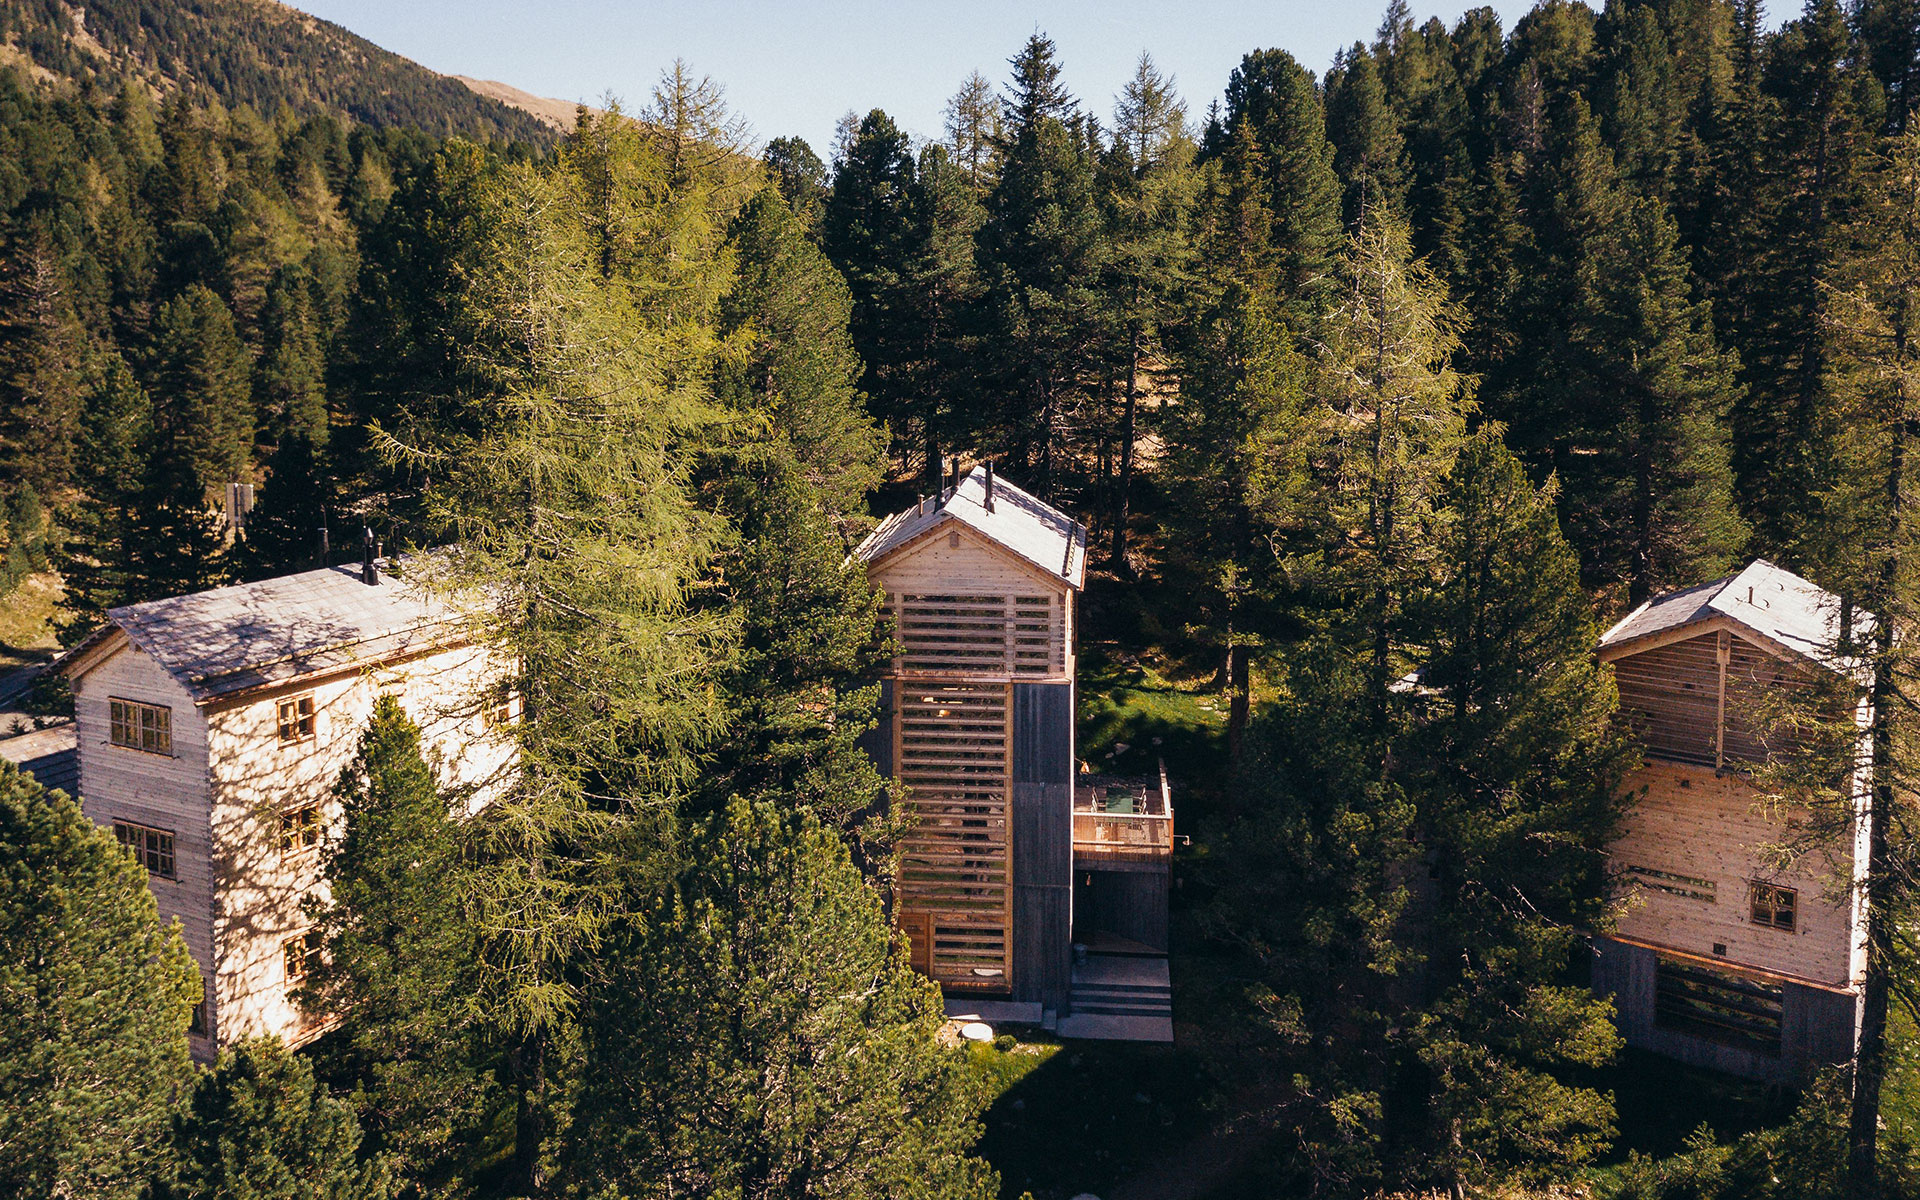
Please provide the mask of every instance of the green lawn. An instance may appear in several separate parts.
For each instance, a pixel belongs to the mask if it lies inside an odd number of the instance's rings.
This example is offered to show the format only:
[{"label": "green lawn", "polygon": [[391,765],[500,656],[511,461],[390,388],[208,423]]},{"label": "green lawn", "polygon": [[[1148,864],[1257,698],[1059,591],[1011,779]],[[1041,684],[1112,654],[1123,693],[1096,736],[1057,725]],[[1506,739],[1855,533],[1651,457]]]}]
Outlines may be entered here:
[{"label": "green lawn", "polygon": [[50,572],[28,576],[13,590],[0,597],[0,671],[48,660],[58,648],[52,624],[62,592],[59,577]]}]

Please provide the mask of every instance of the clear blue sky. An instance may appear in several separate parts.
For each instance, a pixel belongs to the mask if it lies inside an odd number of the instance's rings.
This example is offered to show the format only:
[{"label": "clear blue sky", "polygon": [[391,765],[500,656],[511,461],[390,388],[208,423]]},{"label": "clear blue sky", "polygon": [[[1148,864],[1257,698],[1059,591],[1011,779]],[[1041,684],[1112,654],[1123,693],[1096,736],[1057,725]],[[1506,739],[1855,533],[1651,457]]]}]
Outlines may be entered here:
[{"label": "clear blue sky", "polygon": [[[939,136],[945,102],[968,73],[977,68],[997,83],[1005,80],[1005,63],[1036,28],[1054,38],[1070,89],[1104,120],[1143,48],[1177,81],[1193,115],[1200,116],[1245,51],[1262,47],[1283,47],[1317,72],[1324,69],[1338,48],[1372,38],[1387,0],[1267,0],[1257,3],[1216,0],[948,0],[837,0],[541,0],[294,0],[297,6],[437,71],[499,80],[527,91],[568,101],[596,100],[610,91],[633,109],[643,105],[661,69],[678,56],[725,86],[731,105],[761,139],[798,133],[826,158],[835,122],[844,112],[884,108],[915,136]],[[1455,0],[1448,7],[1412,0],[1416,23],[1437,14],[1450,25],[1474,0]],[[1524,0],[1494,0],[1508,27],[1532,5]]]}]

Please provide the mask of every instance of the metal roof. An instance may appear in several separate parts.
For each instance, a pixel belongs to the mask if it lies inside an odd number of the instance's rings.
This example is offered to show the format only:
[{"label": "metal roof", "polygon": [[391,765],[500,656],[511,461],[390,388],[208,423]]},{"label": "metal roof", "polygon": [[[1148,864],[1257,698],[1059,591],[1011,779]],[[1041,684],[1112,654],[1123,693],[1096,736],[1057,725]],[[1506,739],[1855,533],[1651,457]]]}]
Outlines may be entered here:
[{"label": "metal roof", "polygon": [[886,518],[855,550],[853,555],[869,565],[951,520],[965,524],[1043,571],[1077,589],[1084,587],[1087,528],[1071,517],[998,476],[993,479],[993,511],[986,509],[986,468],[976,466],[942,505],[931,498]]},{"label": "metal roof", "polygon": [[[1653,598],[1635,609],[1603,635],[1599,644],[1603,650],[1717,618],[1726,618],[1790,652],[1827,667],[1842,669],[1835,657],[1842,598],[1766,560],[1756,560],[1740,572],[1715,581]],[[1873,628],[1872,615],[1858,611],[1853,616],[1856,637]]]},{"label": "metal roof", "polygon": [[[458,639],[461,613],[416,583],[396,578],[382,569],[378,586],[362,582],[359,566],[336,566],[108,610],[109,625],[157,662],[198,702],[316,674],[387,661]],[[87,642],[67,656],[71,661]]]},{"label": "metal roof", "polygon": [[46,788],[60,790],[71,796],[77,796],[79,775],[76,728],[73,722],[67,721],[45,729],[0,738],[0,759],[15,763]]}]

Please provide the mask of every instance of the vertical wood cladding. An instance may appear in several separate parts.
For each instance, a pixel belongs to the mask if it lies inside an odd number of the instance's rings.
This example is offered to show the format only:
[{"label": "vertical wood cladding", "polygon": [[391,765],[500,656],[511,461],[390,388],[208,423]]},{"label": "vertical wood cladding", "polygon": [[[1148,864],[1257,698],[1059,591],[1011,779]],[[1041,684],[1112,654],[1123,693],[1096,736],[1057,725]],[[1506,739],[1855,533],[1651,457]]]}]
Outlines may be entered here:
[{"label": "vertical wood cladding", "polygon": [[1066,683],[1032,684],[1014,684],[1013,757],[1014,831],[1013,835],[1015,979],[1015,995],[1057,1008],[1064,1004],[1071,989],[1072,875],[1073,685]]}]

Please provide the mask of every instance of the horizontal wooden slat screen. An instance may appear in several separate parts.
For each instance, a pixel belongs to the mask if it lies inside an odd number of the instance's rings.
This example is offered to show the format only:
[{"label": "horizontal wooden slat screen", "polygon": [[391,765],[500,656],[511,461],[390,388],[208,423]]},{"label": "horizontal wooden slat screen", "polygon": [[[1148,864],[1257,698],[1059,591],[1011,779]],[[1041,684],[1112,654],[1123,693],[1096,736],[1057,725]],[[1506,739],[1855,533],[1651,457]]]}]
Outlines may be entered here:
[{"label": "horizontal wooden slat screen", "polygon": [[1010,685],[919,681],[896,683],[896,762],[912,823],[902,838],[896,888],[903,926],[927,928],[932,945],[926,959],[931,977],[949,989],[1001,992],[1011,986],[1010,694]]},{"label": "horizontal wooden slat screen", "polygon": [[1793,666],[1736,637],[1731,642],[1727,679],[1725,758],[1730,763],[1757,763],[1766,761],[1771,753],[1789,753],[1800,748],[1803,740],[1792,732],[1791,717],[1796,693],[1803,697],[1812,688],[1812,680]]},{"label": "horizontal wooden slat screen", "polygon": [[1715,764],[1718,715],[1719,666],[1716,655],[1715,634],[1711,633],[1616,660],[1613,665],[1620,699],[1621,712],[1652,756],[1710,766]]},{"label": "horizontal wooden slat screen", "polygon": [[891,597],[900,649],[898,672],[954,676],[1053,677],[1065,671],[1065,617],[1063,596],[957,594],[898,594]]}]

